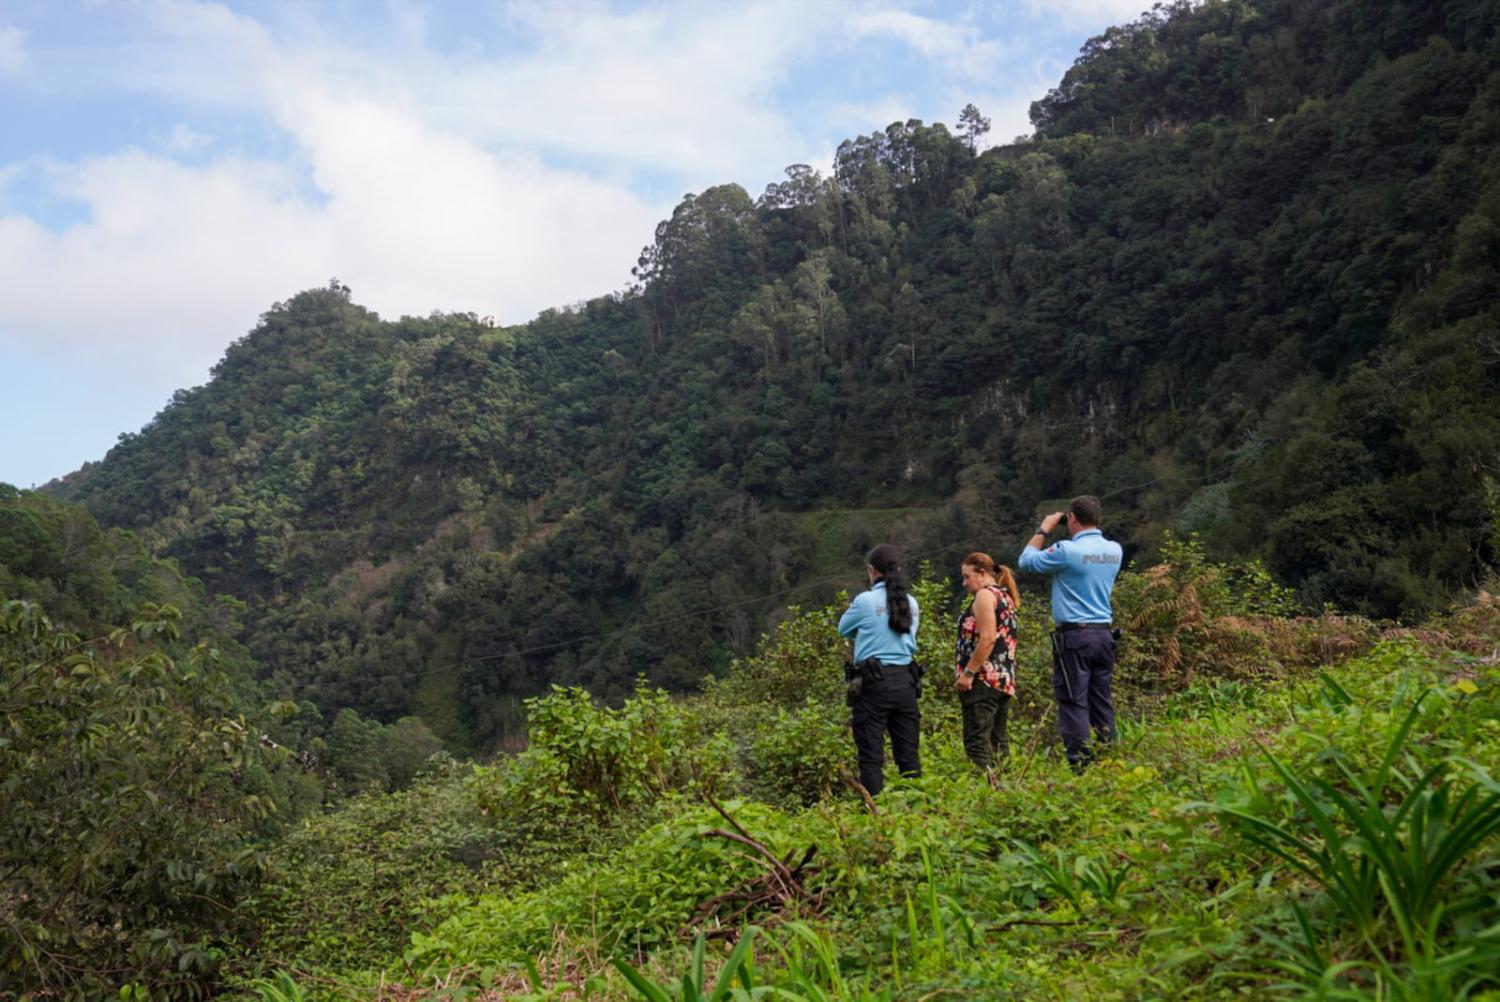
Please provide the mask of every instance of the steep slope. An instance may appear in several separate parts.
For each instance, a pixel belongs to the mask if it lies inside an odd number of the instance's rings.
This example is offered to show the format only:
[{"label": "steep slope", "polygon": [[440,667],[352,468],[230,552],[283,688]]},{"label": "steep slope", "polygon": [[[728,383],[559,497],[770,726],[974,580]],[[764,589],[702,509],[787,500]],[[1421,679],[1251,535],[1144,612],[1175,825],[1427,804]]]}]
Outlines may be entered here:
[{"label": "steep slope", "polygon": [[1041,500],[1088,490],[1105,496],[1112,530],[1148,549],[1164,528],[1198,531],[1220,552],[1263,556],[1312,603],[1396,616],[1438,606],[1495,560],[1500,460],[1500,310],[1493,298],[1500,258],[1500,91],[1494,3],[1261,2],[1172,6],[1090,42],[1060,87],[1033,109],[1041,138],[975,155],[943,126],[909,122],[842,144],[831,179],[798,165],[756,200],[732,184],[687,197],[641,255],[634,290],[504,330],[465,315],[379,321],[336,284],[279,303],[227,354],[208,386],[179,394],[150,426],[56,488],[253,608],[246,642],[284,692],[394,720],[416,707],[450,742],[489,745],[516,723],[516,699],[556,680],[618,693],[638,673],[681,687],[751,643],[778,604],[826,594],[878,532],[945,566],[976,546],[1007,556]]}]

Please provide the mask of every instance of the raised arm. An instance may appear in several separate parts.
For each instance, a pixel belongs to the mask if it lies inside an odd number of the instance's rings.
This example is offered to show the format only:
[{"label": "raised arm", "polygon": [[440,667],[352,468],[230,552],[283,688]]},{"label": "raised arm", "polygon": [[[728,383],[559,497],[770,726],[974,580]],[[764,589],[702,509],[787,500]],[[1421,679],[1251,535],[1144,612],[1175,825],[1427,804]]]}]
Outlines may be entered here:
[{"label": "raised arm", "polygon": [[842,636],[847,637],[853,635],[858,629],[863,618],[863,611],[860,606],[860,596],[856,595],[851,602],[850,606],[842,615],[838,624],[838,633]]},{"label": "raised arm", "polygon": [[1018,558],[1017,565],[1022,570],[1037,573],[1051,573],[1066,566],[1066,558],[1060,543],[1043,550],[1043,545],[1048,537],[1065,516],[1063,512],[1055,512],[1045,517],[1036,532],[1030,537]]}]

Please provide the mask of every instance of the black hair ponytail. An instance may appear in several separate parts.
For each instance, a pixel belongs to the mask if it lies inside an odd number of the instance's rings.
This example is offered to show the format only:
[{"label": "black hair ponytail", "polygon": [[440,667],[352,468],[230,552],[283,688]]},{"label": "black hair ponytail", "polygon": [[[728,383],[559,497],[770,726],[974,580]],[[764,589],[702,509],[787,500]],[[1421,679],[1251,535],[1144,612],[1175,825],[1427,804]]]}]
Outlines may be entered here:
[{"label": "black hair ponytail", "polygon": [[893,544],[880,544],[870,551],[867,561],[885,583],[886,589],[888,624],[893,631],[899,633],[910,633],[913,616],[906,578],[900,567],[899,551]]}]

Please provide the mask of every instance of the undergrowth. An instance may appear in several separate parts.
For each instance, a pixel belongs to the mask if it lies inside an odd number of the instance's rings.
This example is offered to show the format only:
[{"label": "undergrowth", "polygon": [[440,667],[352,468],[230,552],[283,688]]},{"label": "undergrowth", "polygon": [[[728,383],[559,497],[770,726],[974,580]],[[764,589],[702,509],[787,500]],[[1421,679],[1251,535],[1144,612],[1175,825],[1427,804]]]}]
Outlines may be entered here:
[{"label": "undergrowth", "polygon": [[[1223,661],[1242,648],[1203,642],[1217,630],[1257,628],[1232,607],[1200,621],[1166,617],[1155,628],[1180,630],[1179,651],[1200,658],[1189,683],[1179,663],[1175,688],[1156,678],[1122,721],[1119,742],[1097,766],[1076,777],[1054,747],[1043,676],[1025,660],[1011,757],[993,786],[965,762],[945,660],[935,659],[924,693],[924,778],[892,781],[872,809],[840,776],[852,757],[838,695],[829,610],[799,613],[768,638],[759,656],[696,699],[673,702],[643,690],[619,711],[596,706],[576,693],[558,692],[532,707],[549,724],[522,757],[440,787],[492,853],[449,887],[430,880],[405,899],[406,936],[395,950],[324,956],[317,976],[242,985],[268,999],[291,983],[310,998],[911,999],[934,997],[1075,999],[1316,997],[1410,999],[1482,998],[1500,988],[1500,608],[1486,598],[1418,631],[1384,631],[1332,617],[1277,620],[1257,644],[1284,644],[1285,656],[1259,668]],[[954,607],[928,591],[936,650]],[[307,874],[285,890],[315,896],[323,879]],[[545,754],[550,786],[524,790]],[[1022,636],[1036,635],[1043,610],[1026,608]],[[608,734],[616,760],[595,761]],[[1126,600],[1149,603],[1152,588]]]}]

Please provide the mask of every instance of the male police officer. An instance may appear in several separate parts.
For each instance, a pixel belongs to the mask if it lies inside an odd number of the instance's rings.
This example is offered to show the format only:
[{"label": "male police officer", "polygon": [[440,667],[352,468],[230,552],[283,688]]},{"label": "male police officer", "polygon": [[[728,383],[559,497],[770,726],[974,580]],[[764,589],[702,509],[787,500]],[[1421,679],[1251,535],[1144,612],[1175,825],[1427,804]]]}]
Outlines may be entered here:
[{"label": "male police officer", "polygon": [[[1020,569],[1052,576],[1051,601],[1055,629],[1053,635],[1053,689],[1058,703],[1060,728],[1069,763],[1080,772],[1094,757],[1089,745],[1090,724],[1102,744],[1112,741],[1116,730],[1110,689],[1115,659],[1115,638],[1112,628],[1111,591],[1122,564],[1121,544],[1105,539],[1098,528],[1101,511],[1099,498],[1081,495],[1070,502],[1066,511],[1047,515],[1017,559]],[[1041,549],[1048,536],[1065,518],[1070,538]]]}]

